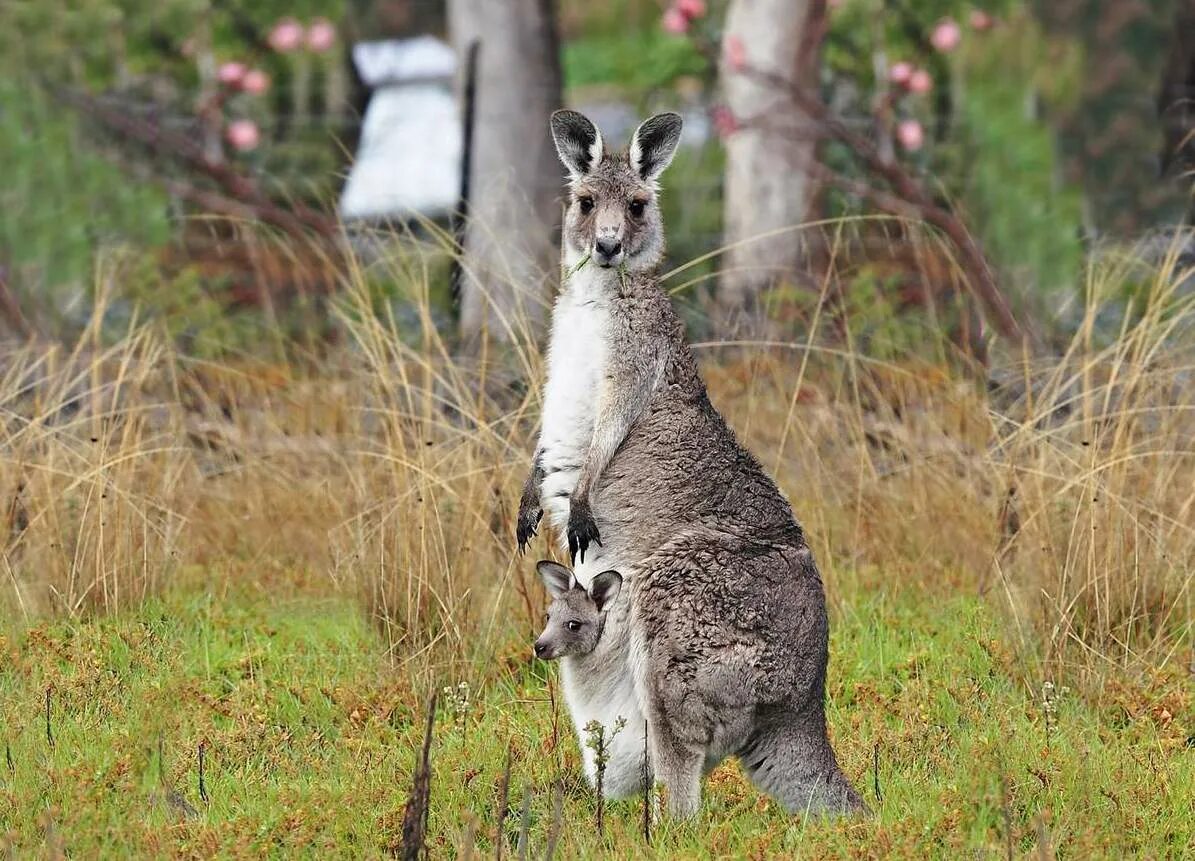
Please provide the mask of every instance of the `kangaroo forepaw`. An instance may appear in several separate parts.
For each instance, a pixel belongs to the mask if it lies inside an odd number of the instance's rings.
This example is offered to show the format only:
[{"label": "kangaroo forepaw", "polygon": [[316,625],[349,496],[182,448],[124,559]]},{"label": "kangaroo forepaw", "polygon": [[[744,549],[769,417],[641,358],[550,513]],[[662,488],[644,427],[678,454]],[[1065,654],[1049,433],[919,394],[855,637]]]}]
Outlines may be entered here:
[{"label": "kangaroo forepaw", "polygon": [[574,565],[579,560],[584,563],[585,553],[591,543],[601,546],[601,539],[588,502],[574,499],[571,504],[567,532],[571,560]]},{"label": "kangaroo forepaw", "polygon": [[544,512],[537,506],[520,507],[516,531],[517,544],[520,554],[524,552],[531,539],[537,534],[537,528]]}]

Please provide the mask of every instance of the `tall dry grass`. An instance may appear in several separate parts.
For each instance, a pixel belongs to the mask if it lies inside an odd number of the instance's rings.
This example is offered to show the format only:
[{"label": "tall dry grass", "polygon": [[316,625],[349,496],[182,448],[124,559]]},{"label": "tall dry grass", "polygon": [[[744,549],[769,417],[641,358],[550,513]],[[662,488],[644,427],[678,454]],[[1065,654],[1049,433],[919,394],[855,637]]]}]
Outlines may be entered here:
[{"label": "tall dry grass", "polygon": [[[416,311],[414,327],[378,310],[368,286],[379,274],[353,264],[336,310],[347,339],[314,361],[198,360],[181,354],[154,324],[132,325],[122,337],[104,340],[102,296],[92,324],[74,347],[32,344],[6,348],[0,362],[0,498],[4,605],[20,618],[119,610],[181,579],[257,584],[266,589],[315,588],[357,594],[397,661],[419,673],[444,672],[446,662],[467,665],[533,625],[537,601],[526,562],[514,556],[512,529],[518,490],[533,444],[542,366],[535,345],[522,341],[505,358],[523,387],[492,376],[483,360],[459,361],[432,322],[426,277],[408,260],[394,266]],[[950,363],[875,358],[813,325],[797,341],[726,350],[725,344],[698,344],[714,402],[788,493],[821,562],[833,601],[844,576],[873,587],[974,591],[1003,608],[1024,654],[1062,673],[1167,661],[1190,643],[1195,552],[1195,387],[1191,386],[1194,301],[1173,255],[1152,273],[1138,305],[1126,308],[1118,335],[1101,341],[1098,327],[1128,276],[1127,264],[1093,266],[1076,334],[1055,357],[1007,356],[989,384]]]}]

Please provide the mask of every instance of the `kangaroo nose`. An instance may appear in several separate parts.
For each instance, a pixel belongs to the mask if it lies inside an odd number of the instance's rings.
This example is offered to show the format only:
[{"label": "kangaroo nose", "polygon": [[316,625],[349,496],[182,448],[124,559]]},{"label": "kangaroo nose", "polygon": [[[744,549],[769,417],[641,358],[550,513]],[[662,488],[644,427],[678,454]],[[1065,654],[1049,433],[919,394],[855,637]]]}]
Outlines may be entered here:
[{"label": "kangaroo nose", "polygon": [[595,248],[600,258],[611,259],[618,255],[622,249],[622,245],[621,240],[615,239],[608,239],[598,238],[595,243]]},{"label": "kangaroo nose", "polygon": [[537,657],[541,657],[548,648],[547,643],[538,640],[533,644],[534,652]]}]

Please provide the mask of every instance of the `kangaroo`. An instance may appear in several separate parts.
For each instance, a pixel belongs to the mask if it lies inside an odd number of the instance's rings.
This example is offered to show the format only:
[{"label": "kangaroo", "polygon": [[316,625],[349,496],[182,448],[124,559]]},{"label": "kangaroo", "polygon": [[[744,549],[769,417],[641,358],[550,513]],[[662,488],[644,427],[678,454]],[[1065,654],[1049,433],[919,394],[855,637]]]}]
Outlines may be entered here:
[{"label": "kangaroo", "polygon": [[[552,600],[545,628],[534,644],[534,654],[545,660],[560,659],[564,694],[579,738],[584,738],[586,724],[594,718],[606,726],[608,760],[602,783],[604,795],[614,798],[628,797],[643,789],[643,758],[644,718],[626,669],[626,604],[618,601],[623,581],[618,571],[606,570],[594,576],[587,588],[566,567],[544,559],[536,567]],[[596,751],[583,744],[581,748],[584,771],[592,786],[597,784]],[[625,721],[624,731],[613,731],[620,718]],[[617,614],[610,612],[615,605],[619,608]],[[609,630],[614,636],[603,636]]]},{"label": "kangaroo", "polygon": [[[618,569],[629,587],[617,590],[605,610],[605,623],[583,673],[562,664],[565,697],[579,735],[587,721],[626,718],[630,732],[619,734],[610,759],[618,774],[639,775],[644,763],[633,742],[646,720],[652,769],[669,790],[669,809],[677,816],[692,815],[699,806],[701,771],[727,755],[738,754],[754,783],[790,809],[835,813],[863,809],[862,801],[841,773],[826,733],[823,703],[828,652],[828,624],[821,576],[787,500],[712,405],[678,317],[655,274],[665,249],[657,180],[674,155],[682,127],[679,114],[659,114],[638,126],[625,153],[610,154],[593,122],[573,111],[557,111],[550,124],[557,151],[570,177],[562,239],[562,264],[567,274],[553,312],[541,431],[520,501],[515,538],[523,551],[546,513],[574,563],[574,577],[584,586],[606,569]],[[606,786],[612,797],[637,791],[635,781]]]},{"label": "kangaroo", "polygon": [[584,673],[585,657],[593,652],[602,635],[605,621],[605,610],[621,588],[622,578],[617,571],[606,571],[596,576],[588,589],[581,586],[567,568],[549,560],[537,562],[537,569],[552,600],[548,608],[545,630],[535,641],[533,648],[535,655],[543,660],[573,659]]}]

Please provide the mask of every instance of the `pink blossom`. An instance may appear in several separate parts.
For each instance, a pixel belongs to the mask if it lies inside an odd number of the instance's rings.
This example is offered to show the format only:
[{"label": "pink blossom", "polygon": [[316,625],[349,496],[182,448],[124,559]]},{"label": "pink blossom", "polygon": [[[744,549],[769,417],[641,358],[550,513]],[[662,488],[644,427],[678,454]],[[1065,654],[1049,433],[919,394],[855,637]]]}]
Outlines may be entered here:
[{"label": "pink blossom", "polygon": [[674,5],[676,9],[690,21],[696,19],[703,17],[707,11],[705,0],[675,0]]},{"label": "pink blossom", "polygon": [[331,49],[336,42],[337,32],[333,23],[325,18],[317,18],[309,25],[307,33],[307,47],[314,52],[325,52]]},{"label": "pink blossom", "polygon": [[889,70],[889,80],[893,83],[899,86],[907,86],[914,71],[912,64],[906,61],[899,61],[891,66]]},{"label": "pink blossom", "polygon": [[258,127],[252,120],[240,119],[230,123],[226,129],[225,136],[229,144],[238,151],[250,151],[257,148],[260,142],[260,133]]},{"label": "pink blossom", "polygon": [[990,30],[994,25],[994,19],[992,15],[985,10],[975,9],[970,12],[970,24],[973,29],[980,32]]},{"label": "pink blossom", "polygon": [[269,76],[263,71],[259,69],[250,69],[244,75],[240,83],[241,88],[244,92],[255,95],[260,95],[266,92],[269,88],[271,82]]},{"label": "pink blossom", "polygon": [[731,71],[738,72],[743,70],[746,65],[746,53],[745,46],[742,39],[738,35],[731,34],[726,36],[724,44],[724,53],[726,65]]},{"label": "pink blossom", "polygon": [[961,29],[956,21],[951,18],[944,18],[935,25],[930,35],[930,42],[935,49],[942,53],[948,53],[957,48],[961,40]]},{"label": "pink blossom", "polygon": [[688,32],[689,24],[689,20],[676,6],[670,6],[664,13],[661,22],[663,29],[668,33],[675,35],[682,35]]},{"label": "pink blossom", "polygon": [[917,94],[924,94],[930,92],[933,87],[933,80],[929,72],[924,69],[918,68],[913,71],[908,79],[907,86],[910,92]]},{"label": "pink blossom", "polygon": [[896,127],[895,134],[897,140],[903,149],[910,152],[920,150],[924,143],[924,132],[921,123],[914,119],[907,119],[899,122]]},{"label": "pink blossom", "polygon": [[740,127],[737,119],[729,108],[723,105],[719,105],[712,108],[710,112],[711,119],[718,136],[724,139],[738,131]]},{"label": "pink blossom", "polygon": [[297,50],[303,43],[305,36],[305,32],[302,24],[292,17],[286,17],[276,23],[268,35],[267,40],[272,49],[280,53],[287,53]]},{"label": "pink blossom", "polygon": [[222,84],[226,86],[233,87],[239,86],[242,82],[246,74],[247,70],[246,66],[241,62],[230,61],[220,65],[217,70],[217,80]]}]

